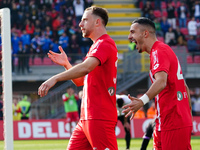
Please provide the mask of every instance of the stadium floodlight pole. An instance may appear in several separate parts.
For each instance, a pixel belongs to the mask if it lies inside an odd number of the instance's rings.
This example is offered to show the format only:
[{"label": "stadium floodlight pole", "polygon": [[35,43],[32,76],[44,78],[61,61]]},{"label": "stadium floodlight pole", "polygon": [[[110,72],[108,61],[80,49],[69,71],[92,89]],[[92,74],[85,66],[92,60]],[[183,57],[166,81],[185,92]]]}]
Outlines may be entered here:
[{"label": "stadium floodlight pole", "polygon": [[5,145],[4,146],[4,150],[13,150],[13,123],[12,104],[12,83],[11,64],[12,60],[11,59],[11,36],[10,27],[11,29],[10,22],[10,10],[7,8],[2,8],[4,9],[0,9],[1,26],[2,42],[2,73],[3,95],[3,101],[4,107],[3,105],[4,119],[4,141]]}]

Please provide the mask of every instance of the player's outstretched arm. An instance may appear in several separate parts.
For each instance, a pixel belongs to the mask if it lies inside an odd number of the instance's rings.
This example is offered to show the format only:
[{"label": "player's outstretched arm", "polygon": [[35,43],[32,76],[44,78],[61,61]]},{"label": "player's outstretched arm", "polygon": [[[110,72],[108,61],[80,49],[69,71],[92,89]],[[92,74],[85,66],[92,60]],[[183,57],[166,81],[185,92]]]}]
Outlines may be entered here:
[{"label": "player's outstretched arm", "polygon": [[60,51],[60,53],[56,53],[50,50],[48,54],[48,57],[54,62],[59,65],[66,67],[70,67],[71,65],[68,60],[68,58],[66,54],[61,46],[58,47]]},{"label": "player's outstretched arm", "polygon": [[166,87],[167,81],[167,73],[163,71],[159,72],[158,72],[153,76],[155,77],[155,81],[144,95],[146,95],[144,96],[148,98],[144,98],[149,100],[144,100],[146,101],[144,104],[144,101],[142,100],[144,97],[143,95],[141,98],[139,98],[131,97],[129,94],[129,99],[131,99],[131,103],[124,106],[122,107],[125,108],[124,113],[127,113],[126,117],[132,114],[131,118],[129,119],[133,119],[134,115],[134,113],[136,113],[143,105],[147,102],[152,99],[158,94]]},{"label": "player's outstretched arm", "polygon": [[[57,64],[62,66],[67,70],[73,67],[72,66],[70,63],[66,54],[61,46],[59,46],[60,53],[56,53],[50,50],[48,54],[48,56],[51,60]],[[81,86],[83,85],[84,77],[79,77],[81,78],[74,79],[72,80],[75,85],[77,86]]]},{"label": "player's outstretched arm", "polygon": [[126,110],[123,110],[123,113],[126,113],[125,117],[128,117],[130,114],[131,116],[130,120],[133,119],[135,113],[144,105],[141,99],[135,97],[131,97],[129,94],[128,96],[131,101],[132,102],[128,104],[123,106],[123,108]]},{"label": "player's outstretched arm", "polygon": [[38,95],[40,95],[41,97],[46,96],[50,88],[54,86],[57,82],[62,81],[70,80],[72,79],[76,79],[84,76],[90,72],[101,63],[100,62],[96,57],[90,57],[83,62],[71,68],[70,69],[56,75],[55,75],[43,83],[41,85],[38,90]]}]

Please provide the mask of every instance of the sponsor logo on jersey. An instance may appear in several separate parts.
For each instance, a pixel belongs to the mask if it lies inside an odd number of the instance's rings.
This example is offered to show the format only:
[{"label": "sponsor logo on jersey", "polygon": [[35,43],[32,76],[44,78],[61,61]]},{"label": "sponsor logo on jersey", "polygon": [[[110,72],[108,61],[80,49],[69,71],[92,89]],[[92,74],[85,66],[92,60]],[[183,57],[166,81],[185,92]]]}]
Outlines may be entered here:
[{"label": "sponsor logo on jersey", "polygon": [[153,69],[155,70],[159,67],[159,63],[158,58],[157,50],[156,50],[152,52],[153,60]]},{"label": "sponsor logo on jersey", "polygon": [[159,66],[159,64],[155,64],[153,68],[155,71]]},{"label": "sponsor logo on jersey", "polygon": [[180,102],[183,98],[183,95],[179,90],[177,93],[177,98]]},{"label": "sponsor logo on jersey", "polygon": [[111,97],[112,96],[115,94],[115,88],[114,87],[110,87],[109,86],[108,91]]}]

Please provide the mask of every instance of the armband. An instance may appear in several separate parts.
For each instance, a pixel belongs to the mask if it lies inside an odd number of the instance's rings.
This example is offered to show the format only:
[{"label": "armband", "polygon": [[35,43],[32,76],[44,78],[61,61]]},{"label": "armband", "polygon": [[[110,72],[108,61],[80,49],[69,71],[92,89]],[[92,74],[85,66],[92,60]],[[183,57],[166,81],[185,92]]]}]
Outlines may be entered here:
[{"label": "armband", "polygon": [[150,101],[148,96],[145,94],[143,96],[138,99],[141,99],[144,104],[144,105]]}]

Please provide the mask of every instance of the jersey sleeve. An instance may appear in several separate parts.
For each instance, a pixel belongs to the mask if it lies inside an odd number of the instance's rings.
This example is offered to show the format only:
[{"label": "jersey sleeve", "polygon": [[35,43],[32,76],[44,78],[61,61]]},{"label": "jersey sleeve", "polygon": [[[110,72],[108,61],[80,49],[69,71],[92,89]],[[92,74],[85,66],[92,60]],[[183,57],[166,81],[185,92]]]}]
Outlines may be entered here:
[{"label": "jersey sleeve", "polygon": [[66,101],[70,98],[68,97],[67,97],[64,93],[62,96],[63,101]]},{"label": "jersey sleeve", "polygon": [[151,64],[151,68],[152,68],[151,70],[153,75],[155,75],[155,73],[162,71],[166,72],[168,74],[170,66],[170,60],[169,56],[170,57],[167,51],[167,48],[162,47],[158,50],[156,50],[152,52],[151,58],[150,58],[152,63]]},{"label": "jersey sleeve", "polygon": [[99,59],[101,63],[101,65],[104,64],[111,54],[112,50],[110,43],[107,41],[102,41],[104,40],[100,41],[94,49],[89,53],[88,57],[95,57]]}]

